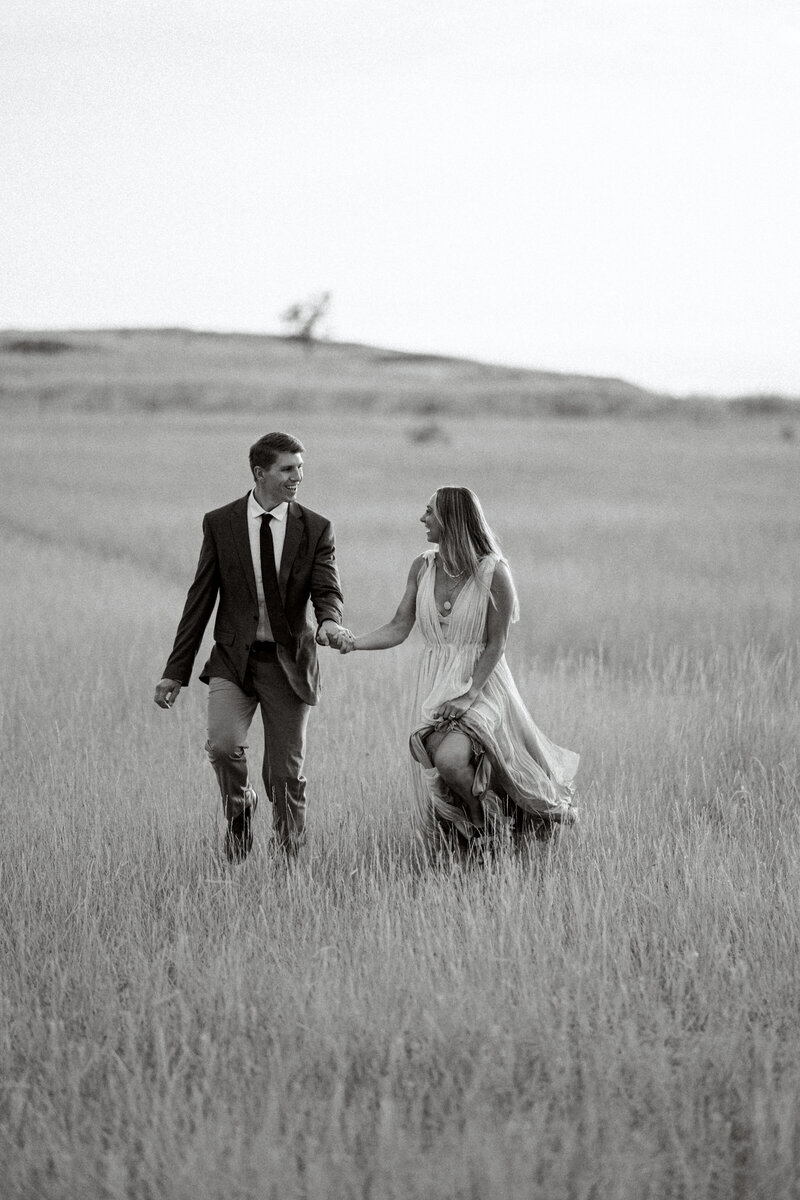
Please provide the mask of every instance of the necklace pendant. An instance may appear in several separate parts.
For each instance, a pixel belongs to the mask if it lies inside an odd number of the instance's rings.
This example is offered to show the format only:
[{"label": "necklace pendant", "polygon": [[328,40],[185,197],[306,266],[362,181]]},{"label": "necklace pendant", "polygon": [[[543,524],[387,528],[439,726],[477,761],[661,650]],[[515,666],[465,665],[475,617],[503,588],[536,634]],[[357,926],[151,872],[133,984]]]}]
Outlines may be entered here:
[{"label": "necklace pendant", "polygon": [[449,611],[451,608],[451,603],[449,600],[445,600],[443,606],[443,607],[445,611]]}]

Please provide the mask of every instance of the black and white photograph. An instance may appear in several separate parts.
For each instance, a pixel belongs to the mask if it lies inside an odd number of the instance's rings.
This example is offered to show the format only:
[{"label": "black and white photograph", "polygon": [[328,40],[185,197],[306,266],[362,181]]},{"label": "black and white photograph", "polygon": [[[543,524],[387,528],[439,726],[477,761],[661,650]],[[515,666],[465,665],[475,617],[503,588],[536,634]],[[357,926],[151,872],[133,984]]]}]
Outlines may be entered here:
[{"label": "black and white photograph", "polygon": [[0,912],[0,1194],[4,1200],[798,1200],[800,1175],[800,11],[794,0],[133,0],[5,0],[0,13]]}]

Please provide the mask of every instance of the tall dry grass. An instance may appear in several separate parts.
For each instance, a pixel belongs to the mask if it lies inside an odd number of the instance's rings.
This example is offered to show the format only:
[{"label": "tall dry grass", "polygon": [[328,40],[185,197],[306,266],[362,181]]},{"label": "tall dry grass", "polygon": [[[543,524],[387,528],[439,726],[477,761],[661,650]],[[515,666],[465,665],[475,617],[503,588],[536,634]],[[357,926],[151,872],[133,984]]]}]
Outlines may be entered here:
[{"label": "tall dry grass", "polygon": [[221,822],[203,746],[203,688],[193,684],[168,715],[151,704],[197,549],[201,511],[246,490],[241,452],[260,429],[205,420],[89,423],[85,418],[45,427],[7,421],[2,459],[2,848],[0,852],[0,1172],[5,1197],[154,1197],[595,1198],[796,1196],[800,1159],[798,1032],[798,731],[797,451],[768,424],[651,427],[564,425],[451,425],[448,444],[416,447],[402,422],[364,424],[355,435],[310,428],[305,501],[335,516],[352,624],[377,623],[393,610],[408,562],[421,543],[413,518],[436,483],[459,478],[476,487],[509,552],[524,603],[508,652],[519,686],[545,730],[582,753],[582,826],[551,847],[478,865],[424,864],[410,834],[405,741],[416,648],[324,660],[325,694],[310,726],[311,842],[306,860],[289,874],[269,854],[267,813],[260,809],[254,856],[235,871],[219,859]]}]

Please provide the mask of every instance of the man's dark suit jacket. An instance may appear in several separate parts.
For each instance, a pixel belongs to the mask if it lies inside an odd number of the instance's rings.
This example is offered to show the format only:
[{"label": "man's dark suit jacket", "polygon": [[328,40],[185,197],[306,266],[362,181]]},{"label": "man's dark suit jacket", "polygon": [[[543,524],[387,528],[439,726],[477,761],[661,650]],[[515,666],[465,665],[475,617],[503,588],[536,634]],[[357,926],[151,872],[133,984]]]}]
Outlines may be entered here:
[{"label": "man's dark suit jacket", "polygon": [[[164,675],[186,686],[207,625],[219,595],[214,631],[215,644],[199,678],[207,683],[211,677],[222,677],[243,686],[250,649],[256,638],[258,622],[258,601],[249,540],[247,516],[248,495],[205,515],[203,522],[203,541],[195,578],[190,588]],[[307,620],[307,606],[310,598],[318,625],[327,619],[342,622],[343,600],[335,558],[334,533],[328,519],[292,501],[288,506],[286,531],[278,578],[280,592],[292,636],[291,645],[277,645],[277,656],[295,693],[305,704],[316,704],[319,697],[319,673],[314,629]]]}]

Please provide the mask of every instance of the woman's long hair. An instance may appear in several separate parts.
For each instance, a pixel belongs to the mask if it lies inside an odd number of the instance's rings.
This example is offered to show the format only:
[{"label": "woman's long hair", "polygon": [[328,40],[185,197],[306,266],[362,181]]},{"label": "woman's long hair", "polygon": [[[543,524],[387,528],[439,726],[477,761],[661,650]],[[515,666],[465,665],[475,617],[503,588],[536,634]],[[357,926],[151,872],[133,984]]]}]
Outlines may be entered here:
[{"label": "woman's long hair", "polygon": [[[446,572],[453,576],[464,574],[466,578],[476,575],[481,560],[488,555],[495,555],[507,565],[498,541],[487,521],[478,497],[468,487],[456,486],[444,486],[437,489],[431,503],[431,508],[441,527],[441,534],[439,542],[439,557]],[[518,608],[515,595],[514,616],[515,621]]]}]

